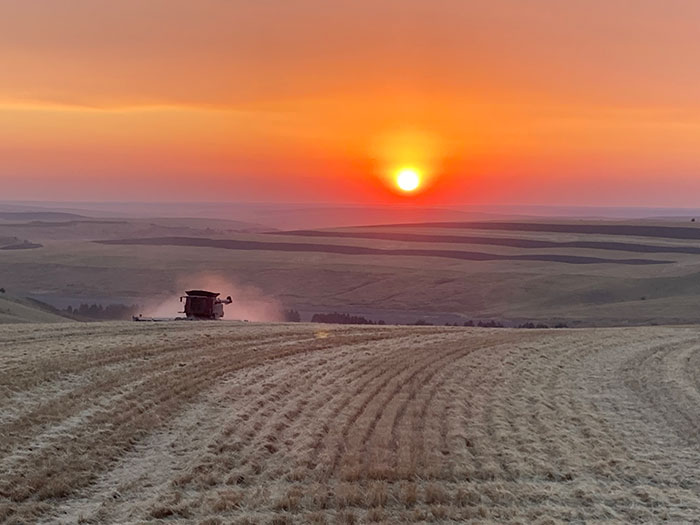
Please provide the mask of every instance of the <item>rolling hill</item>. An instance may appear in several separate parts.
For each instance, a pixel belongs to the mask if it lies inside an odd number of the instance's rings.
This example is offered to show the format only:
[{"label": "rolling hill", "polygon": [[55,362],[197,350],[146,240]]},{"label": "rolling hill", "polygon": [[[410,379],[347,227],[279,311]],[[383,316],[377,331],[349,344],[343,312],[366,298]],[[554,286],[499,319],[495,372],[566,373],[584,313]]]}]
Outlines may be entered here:
[{"label": "rolling hill", "polygon": [[[13,277],[13,286],[24,294],[62,307],[83,303],[162,304],[198,283],[203,275],[219,284],[215,290],[232,296],[241,290],[255,290],[255,295],[284,308],[296,308],[307,321],[315,313],[336,311],[388,322],[411,323],[421,318],[437,324],[496,319],[511,327],[528,322],[577,326],[604,326],[695,323],[700,302],[700,229],[688,220],[626,221],[562,220],[425,223],[281,231],[261,231],[233,221],[200,219],[102,219],[50,222],[40,220],[19,225],[0,225],[0,235],[28,238],[44,244],[40,249],[0,251],[0,273]],[[241,302],[252,294],[241,293]]]},{"label": "rolling hill", "polygon": [[21,299],[9,296],[4,293],[0,295],[0,324],[15,323],[52,323],[67,322],[70,320],[59,313],[59,312],[47,305],[37,301],[29,299]]}]

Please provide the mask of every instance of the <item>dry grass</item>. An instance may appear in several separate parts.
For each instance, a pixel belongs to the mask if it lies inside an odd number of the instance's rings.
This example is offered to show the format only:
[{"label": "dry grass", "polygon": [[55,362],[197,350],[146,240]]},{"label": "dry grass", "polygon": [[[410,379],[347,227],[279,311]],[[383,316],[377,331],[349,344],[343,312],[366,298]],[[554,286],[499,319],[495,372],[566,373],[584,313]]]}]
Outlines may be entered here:
[{"label": "dry grass", "polygon": [[0,324],[31,323],[51,323],[68,322],[69,319],[47,310],[43,310],[29,300],[12,297],[4,293],[0,293]]},{"label": "dry grass", "polygon": [[319,338],[313,325],[253,325],[217,323],[4,326],[0,330],[0,521],[11,523],[140,523],[158,520],[186,523],[344,523],[453,522],[692,521],[700,514],[700,373],[700,330],[688,328],[652,328],[562,331],[532,331],[389,327],[324,328],[328,337]]}]

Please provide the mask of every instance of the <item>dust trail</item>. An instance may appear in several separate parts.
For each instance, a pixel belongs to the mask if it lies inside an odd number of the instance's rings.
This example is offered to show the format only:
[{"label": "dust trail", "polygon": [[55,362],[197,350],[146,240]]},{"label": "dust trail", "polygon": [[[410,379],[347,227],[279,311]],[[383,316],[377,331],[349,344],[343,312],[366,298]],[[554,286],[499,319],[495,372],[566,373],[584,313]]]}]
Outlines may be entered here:
[{"label": "dust trail", "polygon": [[186,290],[201,289],[220,293],[222,298],[229,296],[233,298],[233,303],[224,307],[224,318],[230,320],[245,320],[255,322],[275,322],[284,320],[283,307],[277,299],[267,296],[259,289],[250,285],[240,284],[237,280],[218,274],[207,272],[176,276],[174,288],[180,292],[168,297],[144,301],[143,315],[148,317],[167,318],[183,316],[184,303],[180,302],[180,298]]}]

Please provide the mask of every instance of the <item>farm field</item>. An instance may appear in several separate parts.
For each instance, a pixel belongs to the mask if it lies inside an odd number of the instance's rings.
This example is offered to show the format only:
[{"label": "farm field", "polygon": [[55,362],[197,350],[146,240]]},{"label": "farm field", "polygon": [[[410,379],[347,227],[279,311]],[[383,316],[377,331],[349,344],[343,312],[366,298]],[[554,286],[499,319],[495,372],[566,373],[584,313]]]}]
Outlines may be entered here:
[{"label": "farm field", "polygon": [[[235,221],[199,219],[51,219],[40,219],[0,223],[0,236],[30,240],[40,248],[0,251],[0,274],[8,276],[2,285],[17,297],[32,297],[61,308],[86,302],[149,305],[170,301],[188,288],[197,287],[198,277],[207,276],[222,284],[216,291],[232,295],[237,304],[250,302],[249,296],[237,297],[239,289],[255,290],[254,295],[280,307],[298,309],[308,321],[315,312],[341,311],[391,323],[411,323],[421,318],[437,324],[495,319],[511,326],[533,321],[553,325],[563,322],[572,327],[696,323],[695,307],[700,299],[700,229],[693,222],[682,220],[469,222],[406,224],[311,230],[268,231]],[[273,317],[244,319],[274,321],[282,318]],[[144,307],[143,315],[154,315]]]},{"label": "farm field", "polygon": [[472,329],[439,327],[342,327],[326,325],[185,322],[4,325],[0,329],[0,518],[8,523],[168,523],[415,523],[429,522],[520,523],[584,521],[640,522],[693,521],[700,515],[700,374],[700,327],[664,327],[551,330]]}]

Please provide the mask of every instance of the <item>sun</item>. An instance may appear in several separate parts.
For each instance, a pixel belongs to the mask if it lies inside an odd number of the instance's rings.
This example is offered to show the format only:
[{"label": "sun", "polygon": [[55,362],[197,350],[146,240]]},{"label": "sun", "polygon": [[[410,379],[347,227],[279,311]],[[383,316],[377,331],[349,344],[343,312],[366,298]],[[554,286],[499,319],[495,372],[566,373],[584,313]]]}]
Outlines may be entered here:
[{"label": "sun", "polygon": [[415,190],[419,187],[421,180],[420,172],[412,168],[403,168],[398,171],[396,175],[396,185],[402,190],[406,192],[411,192]]}]

